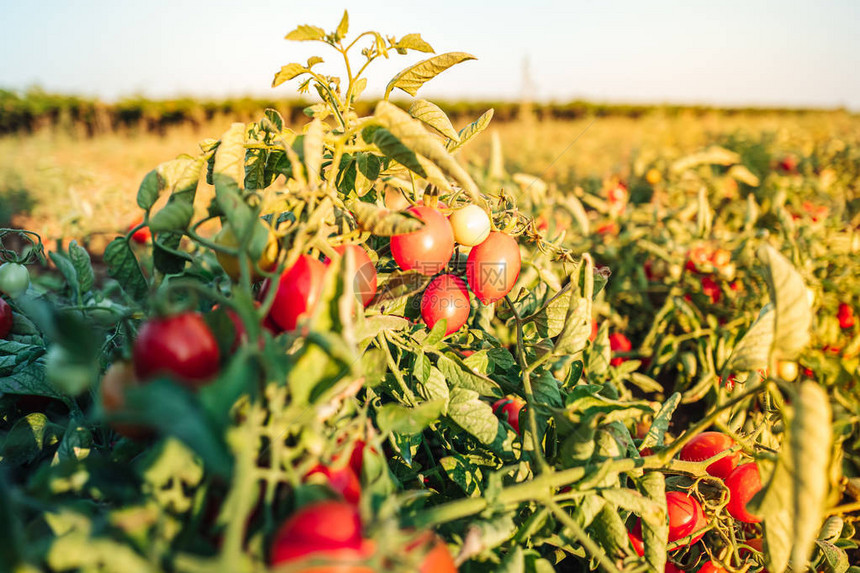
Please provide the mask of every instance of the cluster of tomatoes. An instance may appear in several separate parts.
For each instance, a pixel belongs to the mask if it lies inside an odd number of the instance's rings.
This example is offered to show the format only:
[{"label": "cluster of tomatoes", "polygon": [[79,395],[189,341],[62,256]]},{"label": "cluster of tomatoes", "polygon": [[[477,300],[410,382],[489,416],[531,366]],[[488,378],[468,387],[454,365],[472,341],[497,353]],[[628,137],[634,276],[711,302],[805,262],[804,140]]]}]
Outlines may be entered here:
[{"label": "cluster of tomatoes", "polygon": [[[731,437],[717,431],[708,431],[697,435],[684,445],[679,455],[682,461],[701,462],[712,458],[723,452],[731,452],[707,466],[706,470],[709,475],[722,481],[728,491],[726,510],[733,519],[746,524],[760,523],[761,518],[748,511],[747,505],[762,487],[759,471],[755,461],[741,462],[741,452],[733,451],[737,445]],[[695,544],[702,538],[709,521],[700,501],[688,492],[668,491],[666,497],[669,530],[668,543],[682,542],[676,549]],[[644,554],[641,519],[637,519],[628,536],[634,549],[640,556]],[[698,573],[715,573],[726,571],[716,560],[711,560],[700,569]],[[760,548],[762,543],[761,537],[745,540],[746,545]],[[673,563],[667,563],[666,572],[679,571]],[[652,453],[643,450],[643,455]]]},{"label": "cluster of tomatoes", "polygon": [[[421,316],[430,329],[441,320],[446,320],[446,335],[459,330],[467,321],[471,310],[469,290],[484,304],[491,304],[501,299],[510,292],[519,275],[521,264],[520,250],[517,241],[506,233],[491,230],[491,221],[487,213],[476,205],[468,205],[453,211],[448,218],[437,209],[426,205],[414,205],[406,211],[425,223],[419,231],[393,236],[390,243],[392,257],[401,269],[417,271],[428,276],[436,275],[424,291],[421,301]],[[448,265],[454,253],[455,243],[470,249],[466,265],[466,283],[457,275],[449,273],[440,274]]]}]

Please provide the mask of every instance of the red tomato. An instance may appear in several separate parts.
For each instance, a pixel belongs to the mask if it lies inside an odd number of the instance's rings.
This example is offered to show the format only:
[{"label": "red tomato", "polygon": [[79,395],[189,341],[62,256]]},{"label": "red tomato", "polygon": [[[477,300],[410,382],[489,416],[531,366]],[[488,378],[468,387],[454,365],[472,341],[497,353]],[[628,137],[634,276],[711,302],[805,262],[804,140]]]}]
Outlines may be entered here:
[{"label": "red tomato", "polygon": [[342,257],[348,248],[353,252],[355,271],[354,288],[356,293],[361,299],[363,305],[367,307],[374,297],[377,291],[377,273],[376,268],[364,248],[358,245],[342,245],[334,248]]},{"label": "red tomato", "polygon": [[[680,460],[696,462],[706,460],[734,446],[735,442],[728,436],[720,432],[708,431],[697,435],[682,448],[680,455]],[[711,464],[707,468],[707,474],[725,480],[736,466],[740,458],[738,451]]]},{"label": "red tomato", "polygon": [[597,321],[593,319],[591,325],[591,332],[589,336],[589,341],[594,342],[599,331],[599,327]]},{"label": "red tomato", "polygon": [[[150,241],[152,237],[150,227],[142,227],[133,233],[131,239],[135,242],[141,244],[145,244]],[[129,224],[128,230],[132,229],[143,223],[143,215],[137,219],[130,225]]]},{"label": "red tomato", "polygon": [[471,249],[467,261],[467,277],[470,288],[482,303],[490,304],[502,298],[511,291],[519,275],[521,267],[521,257],[518,243],[512,236],[495,231],[490,233],[486,240]]},{"label": "red tomato", "polygon": [[704,269],[708,270],[707,268],[710,263],[711,254],[707,246],[703,245],[696,245],[690,249],[687,255],[687,261],[685,265],[686,269],[693,272],[700,272]]},{"label": "red tomato", "polygon": [[665,567],[664,572],[667,573],[685,573],[685,571],[676,566],[674,563],[667,561]]},{"label": "red tomato", "polygon": [[4,299],[0,298],[0,339],[5,339],[11,331],[13,324],[13,316],[11,307]]},{"label": "red tomato", "polygon": [[493,406],[493,412],[503,420],[506,416],[508,422],[516,433],[520,434],[520,416],[526,403],[523,399],[516,396],[496,400]]},{"label": "red tomato", "polygon": [[641,527],[641,519],[638,518],[632,530],[627,534],[635,553],[640,556],[644,556],[644,544]]},{"label": "red tomato", "polygon": [[[622,333],[613,333],[609,338],[610,348],[613,353],[618,352],[626,353],[632,351],[632,344],[628,338]],[[613,357],[610,362],[612,366],[618,366],[628,358],[623,357]]]},{"label": "red tomato", "polygon": [[698,571],[698,573],[728,573],[728,571],[716,562],[712,560],[704,564]]},{"label": "red tomato", "polygon": [[[362,440],[357,440],[354,445],[353,449],[350,456],[349,466],[355,474],[355,475],[360,477],[362,473],[363,463],[364,458],[363,457],[364,451],[367,446],[366,442]],[[372,448],[371,451],[375,451]]]},{"label": "red tomato", "polygon": [[361,492],[361,486],[360,481],[356,474],[351,467],[347,465],[339,469],[334,469],[321,465],[317,465],[306,474],[305,479],[307,482],[311,476],[318,474],[324,476],[330,489],[339,494],[348,502],[354,504],[358,504]]},{"label": "red tomato", "polygon": [[508,424],[519,434],[520,432],[519,417],[525,404],[523,400],[517,397],[507,397],[497,400],[493,405],[493,410],[496,415],[503,419],[506,417]]},{"label": "red tomato", "polygon": [[702,292],[711,299],[712,303],[716,304],[720,301],[722,294],[719,284],[710,276],[703,276],[701,280]]},{"label": "red tomato", "polygon": [[454,250],[454,237],[452,228],[447,218],[436,209],[422,205],[416,205],[409,208],[406,212],[413,214],[425,223],[423,228],[415,232],[393,236],[390,241],[391,252],[394,259],[403,270],[415,270],[425,275],[430,276],[437,274],[449,263]]},{"label": "red tomato", "polygon": [[433,545],[426,554],[419,569],[419,573],[457,573],[457,568],[451,555],[444,541],[436,536],[431,532],[426,532],[419,536],[417,540],[407,545],[406,551],[410,552],[423,545],[425,546],[433,542]]},{"label": "red tomato", "polygon": [[762,487],[759,471],[756,463],[748,463],[739,466],[726,478],[725,483],[730,493],[727,508],[729,514],[740,521],[748,523],[758,523],[762,519],[748,512],[746,505]]},{"label": "red tomato", "polygon": [[220,354],[216,339],[202,317],[198,313],[187,312],[164,318],[152,318],[143,324],[134,343],[133,350],[133,359],[136,376],[143,381],[161,375],[166,375],[174,378],[192,388],[198,387],[206,383],[218,373]]},{"label": "red tomato", "polygon": [[469,295],[465,285],[461,279],[453,275],[445,274],[439,276],[432,280],[425,290],[421,300],[421,315],[428,327],[432,329],[439,320],[447,319],[446,336],[460,329],[467,321],[470,311]]},{"label": "red tomato", "polygon": [[845,303],[840,303],[838,309],[837,316],[839,323],[841,329],[849,329],[853,327],[855,323],[854,313],[852,307]]},{"label": "red tomato", "polygon": [[[286,331],[291,331],[295,329],[300,319],[312,313],[320,297],[323,285],[326,268],[322,262],[308,255],[301,255],[293,265],[282,273],[279,279],[276,295],[268,316],[281,328]],[[264,299],[272,282],[268,278],[263,285],[262,296]]]},{"label": "red tomato", "polygon": [[[671,491],[666,493],[667,508],[669,524],[669,532],[668,539],[670,543],[687,536],[699,529],[706,523],[703,510],[699,502],[688,494],[676,491]],[[690,544],[694,543],[699,539],[693,539]]]},{"label": "red tomato", "polygon": [[304,573],[372,573],[372,569],[354,563],[367,558],[372,554],[372,547],[362,539],[361,520],[357,509],[351,504],[339,501],[323,501],[304,506],[282,525],[274,539],[271,550],[271,565],[288,563],[297,564],[307,559],[328,559],[343,563],[317,566],[300,569]]}]

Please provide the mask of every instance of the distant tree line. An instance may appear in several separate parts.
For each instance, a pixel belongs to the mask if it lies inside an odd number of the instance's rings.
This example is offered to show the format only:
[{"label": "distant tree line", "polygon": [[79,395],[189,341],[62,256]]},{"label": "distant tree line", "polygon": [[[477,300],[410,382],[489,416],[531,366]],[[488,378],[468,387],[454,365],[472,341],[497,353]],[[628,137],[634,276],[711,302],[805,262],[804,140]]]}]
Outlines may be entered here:
[{"label": "distant tree line", "polygon": [[[49,93],[39,89],[31,89],[24,92],[0,89],[0,134],[30,133],[49,128],[84,137],[114,132],[163,133],[170,127],[184,125],[194,127],[201,125],[221,115],[244,121],[255,119],[267,108],[277,109],[289,123],[300,123],[305,109],[313,103],[307,100],[246,97],[215,99],[194,98],[152,99],[141,97],[128,97],[113,103],[107,103],[95,98]],[[570,120],[595,116],[599,117],[616,116],[635,118],[657,112],[668,115],[688,114],[701,115],[717,111],[729,114],[785,113],[798,114],[822,111],[802,108],[759,108],[747,107],[725,108],[695,105],[607,104],[576,100],[565,103],[543,103],[525,104],[513,101],[435,101],[454,121],[471,121],[488,109],[495,108],[494,121],[508,121],[527,116],[532,118]],[[359,114],[371,114],[370,103],[366,109],[356,109]]]}]

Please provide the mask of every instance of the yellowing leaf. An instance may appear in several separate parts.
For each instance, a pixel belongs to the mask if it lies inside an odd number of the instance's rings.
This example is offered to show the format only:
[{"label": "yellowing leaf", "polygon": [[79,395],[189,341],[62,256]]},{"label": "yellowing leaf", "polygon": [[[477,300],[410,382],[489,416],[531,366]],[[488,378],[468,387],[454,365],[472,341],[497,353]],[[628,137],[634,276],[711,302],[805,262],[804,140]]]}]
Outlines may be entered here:
[{"label": "yellowing leaf", "polygon": [[415,96],[418,90],[422,85],[442,72],[455,65],[464,61],[476,59],[473,55],[461,52],[449,52],[421,61],[399,72],[387,85],[384,95],[386,101],[394,88],[399,88],[410,95]]},{"label": "yellowing leaf", "polygon": [[434,53],[433,48],[421,38],[420,34],[412,33],[414,34],[407,34],[395,44],[395,48],[401,49],[403,50],[410,49],[421,52],[430,53]]},{"label": "yellowing leaf", "polygon": [[459,131],[459,141],[450,140],[446,146],[449,152],[453,152],[475,137],[477,135],[486,129],[493,117],[495,110],[491,108],[476,120],[464,128]]},{"label": "yellowing leaf", "polygon": [[801,384],[794,406],[794,413],[790,429],[791,453],[795,470],[792,490],[794,511],[791,560],[792,569],[799,571],[804,570],[822,524],[829,483],[828,474],[832,437],[832,415],[828,395],[818,383],[806,381]]},{"label": "yellowing leaf", "polygon": [[303,142],[304,158],[307,169],[309,182],[313,185],[318,185],[320,181],[320,173],[323,157],[324,146],[323,145],[324,133],[323,122],[318,118],[316,118],[308,125]]},{"label": "yellowing leaf", "polygon": [[702,151],[682,158],[674,162],[671,166],[670,170],[674,173],[680,173],[694,167],[701,165],[732,165],[740,162],[740,158],[739,154],[721,147],[714,146]]},{"label": "yellowing leaf", "polygon": [[421,220],[403,212],[388,210],[366,202],[354,201],[347,205],[352,212],[358,225],[362,230],[378,236],[391,236],[413,232],[421,229],[425,225]]},{"label": "yellowing leaf", "polygon": [[290,63],[290,64],[283,66],[280,71],[276,73],[272,83],[272,87],[276,87],[287,81],[288,81],[304,73],[308,73],[308,69],[296,63]]},{"label": "yellowing leaf", "polygon": [[758,251],[758,256],[766,264],[765,277],[768,283],[771,298],[775,306],[775,317],[773,349],[779,359],[793,359],[809,344],[812,316],[805,284],[802,278],[789,261],[772,246],[764,246]]},{"label": "yellowing leaf", "polygon": [[752,187],[756,187],[759,186],[760,182],[759,178],[749,170],[746,166],[738,164],[731,167],[728,172],[728,175],[734,178],[734,179]]},{"label": "yellowing leaf", "polygon": [[450,121],[447,115],[436,105],[431,102],[417,98],[410,107],[409,113],[415,118],[424,123],[449,139],[459,141],[459,136]]},{"label": "yellowing leaf", "polygon": [[301,25],[286,35],[285,39],[293,41],[305,41],[324,40],[326,35],[324,29],[311,25]]},{"label": "yellowing leaf", "polygon": [[769,357],[773,342],[775,313],[772,306],[768,305],[762,311],[759,316],[735,348],[728,362],[728,368],[733,371],[749,372],[768,367]]},{"label": "yellowing leaf", "polygon": [[473,201],[480,205],[485,203],[476,185],[465,169],[451,156],[439,140],[424,129],[421,124],[407,113],[396,106],[385,101],[380,101],[376,108],[374,117],[407,148],[425,157],[431,161],[468,192]]},{"label": "yellowing leaf", "polygon": [[338,40],[343,39],[348,32],[349,26],[349,20],[348,13],[345,9],[342,18],[336,30],[335,35]]}]

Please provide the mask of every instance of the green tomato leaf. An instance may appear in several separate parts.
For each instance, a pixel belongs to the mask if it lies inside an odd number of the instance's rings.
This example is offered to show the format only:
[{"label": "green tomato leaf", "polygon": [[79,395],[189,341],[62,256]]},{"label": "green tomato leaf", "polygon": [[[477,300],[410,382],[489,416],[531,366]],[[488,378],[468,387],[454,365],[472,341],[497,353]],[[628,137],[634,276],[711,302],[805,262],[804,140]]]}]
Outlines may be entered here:
[{"label": "green tomato leaf", "polygon": [[451,392],[448,410],[448,415],[456,424],[476,438],[482,443],[488,445],[494,441],[500,430],[498,420],[493,413],[491,406],[485,402],[481,401],[478,392],[463,388],[453,388]]},{"label": "green tomato leaf", "polygon": [[145,300],[148,289],[147,283],[139,264],[128,242],[120,237],[113,240],[106,248],[104,258],[107,268],[108,274],[117,281],[130,298],[137,301]]},{"label": "green tomato leaf", "polygon": [[377,425],[382,433],[391,432],[406,435],[417,435],[438,420],[445,405],[443,400],[433,400],[411,408],[395,404],[387,404],[377,409],[376,418]]},{"label": "green tomato leaf", "polygon": [[766,245],[759,250],[758,256],[765,264],[765,276],[775,308],[773,350],[779,359],[794,359],[809,344],[812,321],[812,314],[807,296],[806,286],[801,276],[789,261],[773,247]]},{"label": "green tomato leaf", "polygon": [[149,172],[144,178],[138,190],[137,197],[137,204],[141,209],[148,210],[155,204],[161,192],[165,187],[165,182],[159,173],[157,169]]},{"label": "green tomato leaf", "polygon": [[94,285],[95,279],[90,257],[87,251],[73,240],[69,246],[69,258],[76,272],[80,292],[85,293],[90,291]]}]

